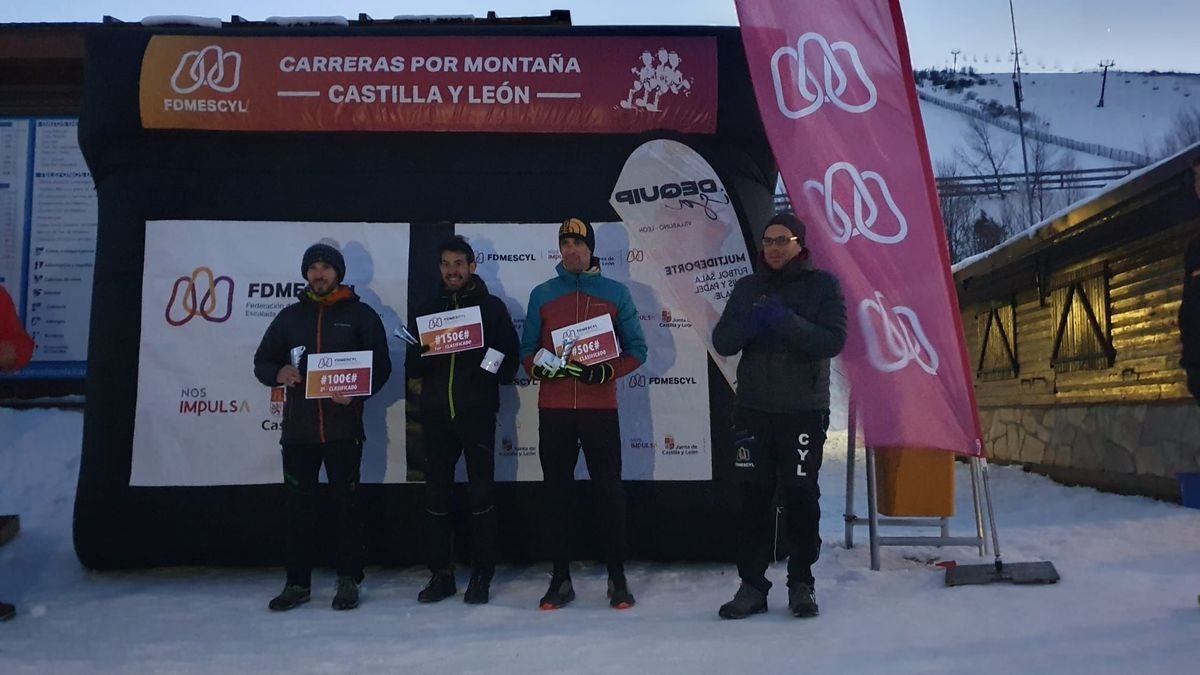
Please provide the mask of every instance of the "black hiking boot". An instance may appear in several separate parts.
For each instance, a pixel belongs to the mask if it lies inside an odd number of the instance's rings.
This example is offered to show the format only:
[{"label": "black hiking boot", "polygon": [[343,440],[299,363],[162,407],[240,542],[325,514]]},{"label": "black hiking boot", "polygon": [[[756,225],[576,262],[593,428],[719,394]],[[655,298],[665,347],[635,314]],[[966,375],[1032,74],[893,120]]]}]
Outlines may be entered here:
[{"label": "black hiking boot", "polygon": [[474,570],[464,595],[464,602],[468,604],[484,604],[488,603],[490,594],[490,583],[493,577],[494,570],[489,568],[487,569],[478,569]]},{"label": "black hiking boot", "polygon": [[608,589],[607,594],[609,599],[610,607],[621,610],[628,609],[634,606],[636,601],[633,595],[629,590],[626,578],[623,575],[618,577],[610,577],[608,581]]},{"label": "black hiking boot", "polygon": [[435,603],[457,594],[457,589],[455,577],[453,571],[438,571],[433,573],[425,588],[418,593],[418,603]]},{"label": "black hiking boot", "polygon": [[540,610],[553,610],[561,608],[575,599],[575,594],[570,577],[557,577],[552,577],[547,593],[541,599],[539,603]]},{"label": "black hiking boot", "polygon": [[788,607],[793,616],[799,618],[808,618],[817,616],[819,612],[813,585],[804,583],[798,583],[788,587],[789,598]]},{"label": "black hiking boot", "polygon": [[269,603],[269,609],[273,611],[285,611],[293,609],[307,602],[311,599],[310,588],[296,585],[286,585],[282,592],[273,598]]},{"label": "black hiking boot", "polygon": [[350,610],[356,608],[359,603],[359,584],[355,578],[347,576],[342,576],[337,578],[335,594],[331,605],[334,610]]},{"label": "black hiking boot", "polygon": [[767,612],[767,594],[747,583],[743,582],[739,587],[733,599],[720,607],[719,616],[724,619],[741,619],[754,614]]}]

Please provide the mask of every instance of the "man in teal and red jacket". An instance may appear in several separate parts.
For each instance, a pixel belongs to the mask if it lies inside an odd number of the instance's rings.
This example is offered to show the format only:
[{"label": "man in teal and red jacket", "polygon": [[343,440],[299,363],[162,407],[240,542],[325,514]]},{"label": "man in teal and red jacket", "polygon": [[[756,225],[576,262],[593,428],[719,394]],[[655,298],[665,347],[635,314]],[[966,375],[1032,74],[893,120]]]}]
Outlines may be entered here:
[{"label": "man in teal and red jacket", "polygon": [[[636,308],[626,286],[601,275],[592,225],[580,219],[571,217],[560,226],[558,236],[562,262],[556,266],[557,275],[533,289],[528,302],[520,353],[526,371],[539,381],[539,456],[546,488],[546,505],[554,546],[553,574],[548,591],[540,602],[541,609],[557,609],[575,599],[569,569],[571,558],[570,530],[575,466],[581,445],[605,530],[605,550],[609,576],[608,593],[611,607],[625,609],[635,604],[625,577],[626,537],[626,503],[621,478],[621,446],[615,379],[629,374],[646,361],[647,348]],[[620,348],[619,357],[587,366],[573,361],[553,372],[533,363],[539,349],[555,352],[552,331],[607,314],[611,319]]]}]

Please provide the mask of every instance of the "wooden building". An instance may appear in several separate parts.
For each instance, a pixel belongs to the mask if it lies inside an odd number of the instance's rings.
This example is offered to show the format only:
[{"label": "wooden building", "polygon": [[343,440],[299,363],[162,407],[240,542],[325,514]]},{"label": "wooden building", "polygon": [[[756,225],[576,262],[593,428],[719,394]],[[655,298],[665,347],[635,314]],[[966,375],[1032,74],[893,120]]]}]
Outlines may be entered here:
[{"label": "wooden building", "polygon": [[1200,143],[1131,176],[1094,197],[983,254],[955,265],[955,276],[987,448],[994,461],[1020,464],[1065,482],[1178,499],[1177,473],[1200,471],[1200,408],[1188,393],[1182,368],[1177,320],[1183,281],[1183,254],[1188,241],[1200,235],[1200,202],[1191,167],[1200,159]]}]

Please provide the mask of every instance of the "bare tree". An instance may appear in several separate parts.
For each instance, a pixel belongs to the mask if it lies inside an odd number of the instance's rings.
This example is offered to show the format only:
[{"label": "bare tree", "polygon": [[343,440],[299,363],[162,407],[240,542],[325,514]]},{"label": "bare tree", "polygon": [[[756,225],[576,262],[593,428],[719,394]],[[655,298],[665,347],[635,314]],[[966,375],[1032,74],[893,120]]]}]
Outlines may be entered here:
[{"label": "bare tree", "polygon": [[[977,246],[973,239],[970,227],[972,212],[974,208],[974,200],[967,196],[948,196],[939,192],[939,203],[951,261],[956,262],[977,252]],[[959,163],[953,159],[943,159],[936,162],[935,175],[940,178],[952,178],[961,176]]]},{"label": "bare tree", "polygon": [[1200,142],[1200,108],[1181,108],[1174,117],[1170,128],[1163,138],[1160,148],[1159,157],[1166,157],[1192,145]]},{"label": "bare tree", "polygon": [[1004,171],[1007,161],[1013,150],[1013,143],[1001,141],[993,137],[991,125],[978,118],[971,118],[968,125],[967,144],[967,152],[958,151],[958,157],[978,176],[989,176],[995,179],[996,194],[1003,194],[1003,187],[999,177]]},{"label": "bare tree", "polygon": [[1031,165],[1034,181],[1031,192],[1034,201],[1033,208],[1037,221],[1041,220],[1054,211],[1053,205],[1048,203],[1050,197],[1048,188],[1043,173],[1061,171],[1061,153],[1057,147],[1037,136],[1030,139],[1031,147]]}]

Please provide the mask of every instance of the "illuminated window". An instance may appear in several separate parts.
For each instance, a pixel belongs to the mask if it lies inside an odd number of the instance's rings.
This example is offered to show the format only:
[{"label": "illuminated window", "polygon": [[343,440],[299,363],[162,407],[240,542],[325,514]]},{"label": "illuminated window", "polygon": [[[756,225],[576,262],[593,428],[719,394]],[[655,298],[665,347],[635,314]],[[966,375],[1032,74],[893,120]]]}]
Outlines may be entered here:
[{"label": "illuminated window", "polygon": [[1115,360],[1115,351],[1112,345],[1107,267],[1101,263],[1063,274],[1054,279],[1050,294],[1055,329],[1051,365],[1058,372],[1110,368]]},{"label": "illuminated window", "polygon": [[996,304],[986,312],[976,316],[976,324],[979,348],[977,375],[979,380],[997,380],[1015,378],[1019,372],[1016,343],[1015,302],[1011,300],[1004,304]]}]

